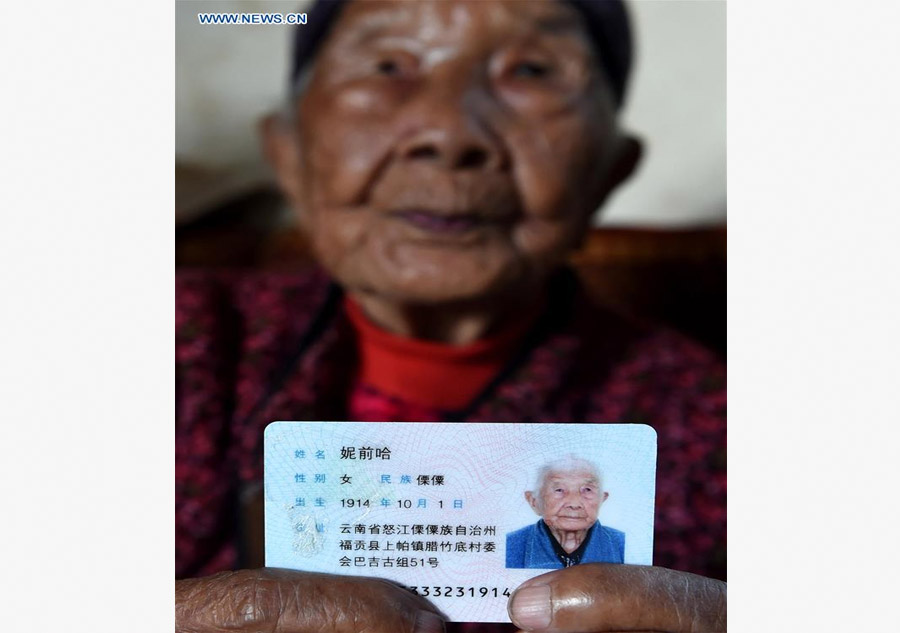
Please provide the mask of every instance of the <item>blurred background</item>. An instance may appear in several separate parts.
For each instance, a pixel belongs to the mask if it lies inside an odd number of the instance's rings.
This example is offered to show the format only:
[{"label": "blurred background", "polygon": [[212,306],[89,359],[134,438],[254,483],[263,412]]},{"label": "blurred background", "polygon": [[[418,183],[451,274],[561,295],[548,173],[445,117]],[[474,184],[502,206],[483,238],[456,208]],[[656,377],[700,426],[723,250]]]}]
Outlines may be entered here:
[{"label": "blurred background", "polygon": [[[636,58],[623,115],[624,126],[645,140],[645,157],[638,173],[608,201],[584,250],[572,261],[597,298],[635,316],[667,324],[725,354],[726,229],[726,138],[725,129],[726,7],[722,0],[633,0],[628,2],[636,38]],[[306,1],[228,1],[179,0],[176,4],[176,266],[294,268],[310,264],[302,238],[274,186],[257,142],[257,124],[262,116],[282,105],[285,97],[291,26],[203,26],[198,23],[197,12],[302,12]]]}]

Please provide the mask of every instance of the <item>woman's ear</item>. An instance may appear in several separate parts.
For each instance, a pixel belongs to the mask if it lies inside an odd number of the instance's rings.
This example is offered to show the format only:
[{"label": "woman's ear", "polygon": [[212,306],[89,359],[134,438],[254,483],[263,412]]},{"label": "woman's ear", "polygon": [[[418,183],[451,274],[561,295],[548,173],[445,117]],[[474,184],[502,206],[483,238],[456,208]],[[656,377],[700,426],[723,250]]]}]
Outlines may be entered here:
[{"label": "woman's ear", "polygon": [[524,494],[526,499],[530,506],[537,515],[541,516],[539,500],[534,495],[531,491],[526,491]]},{"label": "woman's ear", "polygon": [[628,135],[621,135],[617,140],[617,146],[609,157],[608,162],[604,162],[597,168],[601,171],[597,174],[597,178],[592,184],[595,189],[589,189],[588,210],[583,218],[582,230],[577,241],[573,246],[574,250],[581,249],[584,245],[594,220],[599,216],[609,195],[633,174],[639,164],[643,154],[643,145],[638,138]]},{"label": "woman's ear", "polygon": [[299,146],[293,124],[283,113],[275,112],[266,115],[259,120],[258,127],[263,156],[274,172],[280,188],[293,209],[300,209],[303,190],[303,183]]},{"label": "woman's ear", "polygon": [[596,216],[611,193],[634,174],[643,156],[643,144],[637,137],[625,134],[618,138],[617,146],[606,168],[606,173],[602,176],[601,185],[597,193],[595,203],[595,210],[591,217]]},{"label": "woman's ear", "polygon": [[642,142],[637,137],[629,135],[623,135],[621,138],[621,143],[612,167],[610,175],[610,185],[607,192],[610,193],[627,180],[633,175],[641,161],[644,151]]}]

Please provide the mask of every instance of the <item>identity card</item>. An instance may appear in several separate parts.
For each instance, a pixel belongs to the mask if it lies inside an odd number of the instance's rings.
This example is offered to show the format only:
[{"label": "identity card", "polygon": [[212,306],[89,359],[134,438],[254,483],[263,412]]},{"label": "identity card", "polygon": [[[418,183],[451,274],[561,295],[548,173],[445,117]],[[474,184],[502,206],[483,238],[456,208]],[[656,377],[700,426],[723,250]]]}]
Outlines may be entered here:
[{"label": "identity card", "polygon": [[656,455],[656,433],[650,426],[633,424],[274,422],[265,430],[265,554],[267,566],[316,572],[387,578],[427,598],[453,622],[509,622],[506,606],[510,595],[523,581],[554,569],[592,562],[652,564]]}]

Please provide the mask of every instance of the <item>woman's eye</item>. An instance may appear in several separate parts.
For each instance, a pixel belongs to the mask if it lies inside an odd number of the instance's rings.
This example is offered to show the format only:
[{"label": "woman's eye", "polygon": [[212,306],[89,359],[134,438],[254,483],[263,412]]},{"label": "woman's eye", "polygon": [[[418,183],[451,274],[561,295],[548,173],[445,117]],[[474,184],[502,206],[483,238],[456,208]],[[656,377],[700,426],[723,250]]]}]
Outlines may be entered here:
[{"label": "woman's eye", "polygon": [[538,62],[521,62],[515,64],[511,70],[511,76],[518,78],[541,78],[550,74],[551,70],[549,65]]},{"label": "woman's eye", "polygon": [[380,60],[376,65],[376,71],[380,74],[386,76],[397,76],[400,72],[400,68],[398,63],[391,59]]},{"label": "woman's eye", "polygon": [[374,74],[381,77],[406,79],[414,77],[417,73],[419,69],[418,60],[412,55],[402,52],[396,53],[382,53],[374,57],[372,66]]}]

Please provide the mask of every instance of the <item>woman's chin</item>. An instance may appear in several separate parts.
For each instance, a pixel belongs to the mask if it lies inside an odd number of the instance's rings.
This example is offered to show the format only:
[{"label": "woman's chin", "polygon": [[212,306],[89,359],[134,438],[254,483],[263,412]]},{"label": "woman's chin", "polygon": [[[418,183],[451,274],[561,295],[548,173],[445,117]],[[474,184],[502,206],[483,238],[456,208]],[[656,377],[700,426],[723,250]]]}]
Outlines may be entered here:
[{"label": "woman's chin", "polygon": [[558,520],[554,522],[554,526],[557,530],[565,532],[574,532],[583,531],[589,529],[593,523],[592,521],[584,520],[564,520]]},{"label": "woman's chin", "polygon": [[485,300],[501,300],[508,295],[511,287],[520,285],[520,273],[515,267],[492,261],[473,262],[463,259],[455,261],[447,257],[446,261],[427,262],[416,266],[397,265],[383,268],[384,274],[372,274],[379,272],[375,267],[369,269],[367,287],[386,298],[404,303],[423,304],[475,302]]}]

